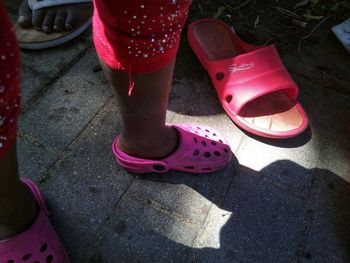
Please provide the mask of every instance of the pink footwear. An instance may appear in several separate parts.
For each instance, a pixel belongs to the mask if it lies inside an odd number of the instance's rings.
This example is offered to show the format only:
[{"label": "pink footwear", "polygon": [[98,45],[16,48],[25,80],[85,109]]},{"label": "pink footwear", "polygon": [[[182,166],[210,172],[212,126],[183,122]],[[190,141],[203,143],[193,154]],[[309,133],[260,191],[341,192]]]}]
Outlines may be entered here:
[{"label": "pink footwear", "polygon": [[308,119],[301,105],[297,102],[298,88],[286,70],[274,46],[256,46],[243,42],[228,25],[217,19],[203,19],[190,24],[188,31],[188,40],[193,50],[209,74],[214,85],[221,103],[228,116],[241,128],[249,132],[260,136],[274,138],[287,138],[296,136],[305,130],[308,125]]},{"label": "pink footwear", "polygon": [[113,143],[112,149],[118,163],[128,171],[134,173],[149,173],[153,172],[158,173],[164,173],[170,170],[174,170],[192,173],[207,173],[216,171],[226,166],[230,161],[232,157],[232,153],[230,148],[225,142],[218,132],[207,126],[201,125],[181,124],[179,125],[171,125],[179,132],[179,145],[177,150],[169,156],[161,160],[153,160],[137,158],[131,156],[118,149],[118,136]]},{"label": "pink footwear", "polygon": [[22,233],[10,239],[0,241],[0,263],[17,263],[21,262],[40,263],[70,263],[69,258],[50,222],[48,216],[50,214],[45,205],[45,201],[38,188],[33,182],[28,179],[22,178],[21,180],[32,192],[40,208],[40,209],[37,219],[31,227]]}]

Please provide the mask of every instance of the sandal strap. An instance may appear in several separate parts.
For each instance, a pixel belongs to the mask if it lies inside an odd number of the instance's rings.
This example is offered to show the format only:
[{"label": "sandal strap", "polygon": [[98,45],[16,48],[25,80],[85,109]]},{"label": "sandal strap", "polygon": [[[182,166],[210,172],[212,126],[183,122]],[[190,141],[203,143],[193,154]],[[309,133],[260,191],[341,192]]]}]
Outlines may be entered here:
[{"label": "sandal strap", "polygon": [[119,135],[114,141],[112,145],[112,149],[116,158],[116,160],[120,166],[124,167],[126,169],[136,173],[148,173],[152,172],[163,173],[169,171],[169,167],[168,167],[167,163],[166,163],[162,161],[143,159],[134,157],[127,154],[120,150],[117,146],[118,145]]},{"label": "sandal strap", "polygon": [[40,0],[28,0],[29,7],[33,10],[37,10],[43,8],[51,7],[54,6],[58,6],[68,4],[73,4],[90,3],[94,1],[92,0]]},{"label": "sandal strap", "polygon": [[249,102],[257,98],[276,91],[284,90],[291,99],[296,100],[298,93],[298,87],[289,74],[282,62],[275,47],[272,45],[254,51],[224,60],[208,62],[208,66],[210,74],[222,103],[229,103],[232,110],[237,114]]},{"label": "sandal strap", "polygon": [[20,179],[23,184],[24,184],[29,188],[37,202],[42,211],[48,216],[52,215],[48,208],[47,205],[46,201],[38,187],[34,182],[27,178],[23,177],[20,178]]}]

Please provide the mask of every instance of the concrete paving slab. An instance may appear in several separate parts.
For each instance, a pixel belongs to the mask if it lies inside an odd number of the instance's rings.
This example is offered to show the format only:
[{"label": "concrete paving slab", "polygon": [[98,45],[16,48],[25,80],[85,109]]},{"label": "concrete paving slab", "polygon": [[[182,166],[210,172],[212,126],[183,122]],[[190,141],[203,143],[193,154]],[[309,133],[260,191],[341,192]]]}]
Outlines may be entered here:
[{"label": "concrete paving slab", "polygon": [[[201,196],[210,201],[216,203],[222,201],[226,193],[228,188],[234,177],[238,167],[237,159],[233,158],[230,164],[226,167],[216,172],[204,174],[191,174],[175,171],[170,171],[164,174],[155,174],[139,175],[138,178],[145,181],[147,186],[149,184],[147,181],[164,183],[167,184],[180,185],[178,186],[166,186],[178,191],[182,186],[182,190],[187,189],[190,191],[195,191]],[[203,202],[198,203],[199,207],[203,208],[203,212],[204,214],[209,212],[209,208],[206,204],[202,198]],[[171,204],[171,200],[168,200],[167,205]],[[159,199],[159,195],[155,195],[155,198]],[[183,194],[188,194],[190,193],[183,192]],[[202,221],[201,217],[198,221]],[[200,200],[197,197],[196,200]]]},{"label": "concrete paving slab", "polygon": [[55,162],[59,157],[59,153],[55,153],[54,151],[50,151],[43,145],[31,142],[26,139],[20,136],[17,140],[17,150],[19,163],[20,173],[21,176],[27,177],[37,182],[39,182],[40,179]]},{"label": "concrete paving slab", "polygon": [[50,80],[50,78],[43,74],[39,74],[39,73],[35,71],[25,67],[22,67],[21,72],[21,86],[20,84],[21,89],[22,103],[22,107],[25,107],[28,101],[32,99],[35,95],[40,95],[40,92],[44,85],[45,86]]},{"label": "concrete paving slab", "polygon": [[350,99],[347,97],[332,91],[318,87],[311,83],[306,81],[302,81],[303,85],[307,88],[302,91],[305,106],[309,116],[313,134],[317,139],[321,145],[319,149],[320,155],[320,159],[317,165],[320,168],[328,169],[349,182],[350,182],[350,142],[349,138],[350,122]]},{"label": "concrete paving slab", "polygon": [[138,200],[145,203],[154,208],[164,212],[174,219],[193,228],[198,229],[203,225],[210,209],[212,204],[209,200],[193,189],[183,184],[172,184],[145,180],[135,179],[129,190],[129,195]]},{"label": "concrete paving slab", "polygon": [[232,212],[221,209],[215,204],[212,207],[208,216],[206,228],[203,230],[203,234],[195,241],[193,254],[192,258],[192,262],[211,262],[215,263],[228,262],[236,263],[241,262],[235,258],[234,254],[227,251],[222,251],[221,248],[220,237],[221,239],[221,230],[226,224],[232,216]]},{"label": "concrete paving slab", "polygon": [[301,96],[300,100],[303,104],[308,114],[313,131],[322,135],[326,134],[335,138],[348,138],[349,134],[350,120],[350,98],[338,93],[320,87],[309,81],[301,80],[298,82],[305,87],[301,90]]},{"label": "concrete paving slab", "polygon": [[[299,199],[283,191],[260,179],[256,172],[242,165],[224,202],[219,207],[215,213],[211,213],[209,219],[209,224],[202,237],[197,241],[197,245],[202,249],[198,251],[195,262],[229,262],[233,261],[244,262],[294,262],[295,254],[298,244],[300,236],[300,231],[304,222],[304,216],[306,208],[306,203]],[[216,261],[217,258],[222,258],[224,261]]]},{"label": "concrete paving slab", "polygon": [[[249,137],[244,137],[242,144],[237,153],[237,156],[240,164],[258,172],[256,175],[261,176],[272,182],[276,183],[285,190],[304,198],[308,196],[310,189],[310,183],[312,179],[312,172],[308,169],[316,167],[318,158],[320,145],[315,135],[310,141],[303,145],[298,146],[293,140],[290,141],[291,145],[290,147],[282,147],[278,144],[288,143],[285,141],[268,141],[276,145],[264,143],[264,138],[260,141]],[[299,141],[300,137],[294,140]]]},{"label": "concrete paving slab", "polygon": [[21,54],[22,64],[39,72],[51,77],[56,76],[63,70],[70,65],[73,61],[77,59],[84,54],[85,50],[86,50],[93,45],[89,37],[92,31],[88,30],[76,39],[63,45],[51,49],[47,49],[38,51],[22,50]]},{"label": "concrete paving slab", "polygon": [[330,137],[324,136],[324,142],[317,167],[329,170],[330,171],[346,181],[350,183],[350,140],[343,137]]},{"label": "concrete paving slab", "polygon": [[95,118],[93,123],[86,129],[74,146],[71,152],[51,174],[47,177],[42,185],[43,192],[47,196],[54,215],[53,221],[68,251],[72,258],[72,262],[87,262],[97,248],[96,244],[99,237],[99,233],[109,219],[117,203],[132,181],[132,177],[118,166],[111,151],[111,143],[119,126],[120,122],[116,117],[118,113],[117,107],[111,103],[102,113]]},{"label": "concrete paving slab", "polygon": [[197,231],[182,224],[167,215],[155,210],[147,205],[134,199],[127,195],[114,214],[111,222],[105,232],[105,236],[100,244],[98,251],[88,263],[107,262],[123,262],[127,263],[156,262],[187,262],[192,250],[191,245],[196,235]]},{"label": "concrete paving slab", "polygon": [[26,112],[22,116],[20,120],[20,127],[25,133],[38,138],[48,145],[61,149],[65,149],[80,133],[93,117],[111,96],[111,92],[109,88],[101,79],[101,72],[95,74],[92,70],[93,66],[97,63],[97,58],[94,50],[90,50],[81,60],[56,82],[46,94]]},{"label": "concrete paving slab", "polygon": [[316,201],[313,210],[313,219],[306,247],[301,260],[305,263],[310,262],[321,263],[325,262],[344,263],[350,261],[350,230],[349,226],[350,218],[350,184],[332,172],[326,169],[316,169],[316,174],[320,179],[320,186],[317,192]]}]

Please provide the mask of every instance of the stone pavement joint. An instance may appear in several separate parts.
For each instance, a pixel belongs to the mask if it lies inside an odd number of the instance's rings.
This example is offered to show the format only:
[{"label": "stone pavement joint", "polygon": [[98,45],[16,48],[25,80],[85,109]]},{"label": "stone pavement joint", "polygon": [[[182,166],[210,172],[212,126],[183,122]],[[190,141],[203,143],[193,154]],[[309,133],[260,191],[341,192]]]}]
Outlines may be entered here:
[{"label": "stone pavement joint", "polygon": [[300,239],[298,247],[296,251],[296,256],[299,260],[304,259],[307,254],[306,248],[307,246],[308,237],[310,233],[313,220],[315,215],[314,211],[317,200],[317,197],[318,193],[321,183],[321,178],[317,177],[316,171],[315,173],[314,171],[313,176],[313,177],[310,183],[310,188],[309,195],[306,201],[307,207],[307,209],[304,218],[304,224],[300,232]]},{"label": "stone pavement joint", "polygon": [[181,223],[186,225],[187,227],[192,228],[196,230],[199,230],[199,226],[196,225],[195,222],[188,218],[186,218],[172,210],[172,209],[165,206],[164,206],[156,201],[151,199],[145,199],[141,196],[137,195],[131,195],[131,197],[142,204],[146,205],[163,214]]},{"label": "stone pavement joint", "polygon": [[[80,133],[73,140],[67,147],[60,155],[60,157],[52,166],[48,168],[46,173],[39,179],[40,184],[43,184],[50,179],[50,176],[53,170],[66,160],[70,155],[76,146],[78,144],[85,139],[86,139],[87,134],[86,130],[88,130],[92,128],[89,126],[96,124],[101,118],[106,111],[110,108],[113,99],[109,99],[101,108],[82,129]],[[52,147],[48,146],[44,147],[47,149],[52,149]]]},{"label": "stone pavement joint", "polygon": [[39,71],[38,70],[27,65],[26,68],[28,68],[33,71],[45,78],[49,79],[50,80],[43,85],[39,87],[38,86],[34,95],[29,99],[28,99],[22,108],[22,113],[24,113],[43,96],[44,96],[47,91],[54,85],[56,81],[60,79],[60,77],[66,73],[70,68],[84,56],[89,49],[89,47],[85,49],[80,53],[69,63],[64,67],[55,75],[51,77],[48,75]]}]

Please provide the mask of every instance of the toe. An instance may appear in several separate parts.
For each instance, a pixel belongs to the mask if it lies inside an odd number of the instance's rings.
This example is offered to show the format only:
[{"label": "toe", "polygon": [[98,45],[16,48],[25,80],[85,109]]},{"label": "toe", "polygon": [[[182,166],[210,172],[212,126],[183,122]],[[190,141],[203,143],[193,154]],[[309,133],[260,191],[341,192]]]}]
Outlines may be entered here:
[{"label": "toe", "polygon": [[72,29],[74,26],[78,24],[79,18],[79,14],[77,9],[75,8],[69,8],[67,11],[67,17],[65,23],[65,29],[68,30]]},{"label": "toe", "polygon": [[53,31],[53,26],[55,18],[55,14],[52,10],[48,10],[45,15],[44,19],[43,20],[42,26],[42,30],[47,33],[49,33]]},{"label": "toe", "polygon": [[26,28],[26,27],[30,27],[32,24],[32,11],[30,8],[27,0],[23,0],[19,8],[18,15],[18,19],[17,21],[20,26]]},{"label": "toe", "polygon": [[37,30],[41,30],[42,28],[43,21],[46,13],[44,10],[35,10],[34,12],[33,10],[32,19],[32,23]]},{"label": "toe", "polygon": [[59,11],[56,15],[54,22],[53,30],[56,32],[60,32],[64,30],[65,26],[66,12],[62,10],[63,11]]}]

